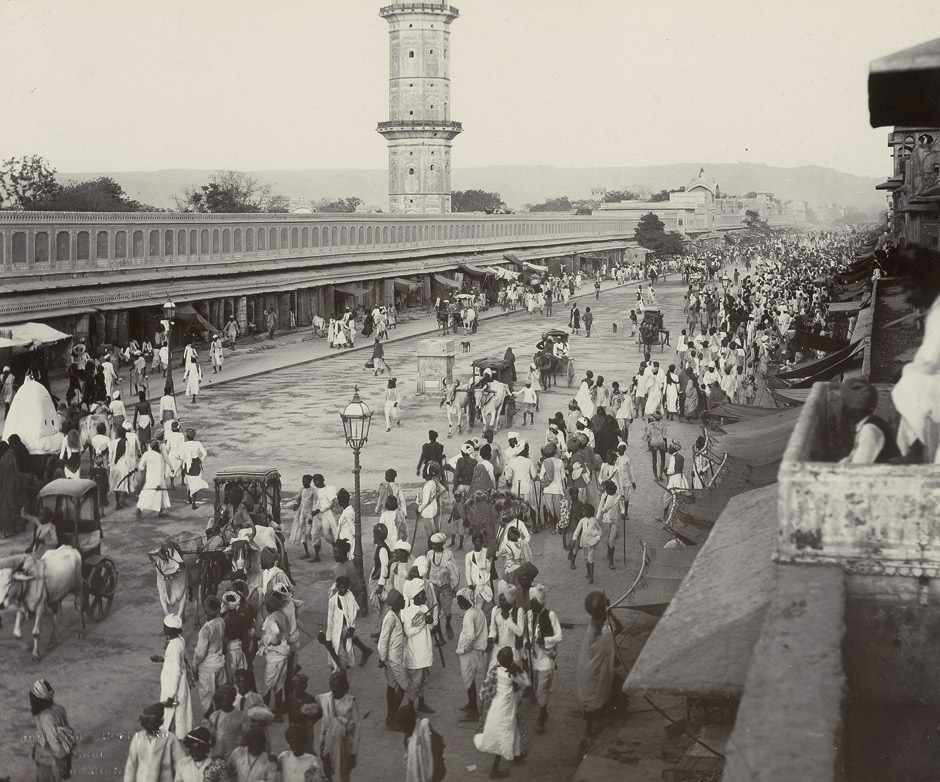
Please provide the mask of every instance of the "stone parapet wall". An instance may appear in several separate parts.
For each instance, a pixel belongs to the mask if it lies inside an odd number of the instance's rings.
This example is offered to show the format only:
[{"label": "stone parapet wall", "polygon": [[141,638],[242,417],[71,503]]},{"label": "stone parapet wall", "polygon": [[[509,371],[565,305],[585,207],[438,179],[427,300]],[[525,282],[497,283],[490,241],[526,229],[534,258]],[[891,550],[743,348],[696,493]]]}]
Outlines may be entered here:
[{"label": "stone parapet wall", "polygon": [[779,527],[777,561],[841,563],[850,573],[937,577],[940,570],[940,465],[844,465],[834,462],[835,452],[832,440],[840,430],[830,402],[829,384],[816,384],[804,406],[783,459],[779,471],[780,490],[778,500]]}]

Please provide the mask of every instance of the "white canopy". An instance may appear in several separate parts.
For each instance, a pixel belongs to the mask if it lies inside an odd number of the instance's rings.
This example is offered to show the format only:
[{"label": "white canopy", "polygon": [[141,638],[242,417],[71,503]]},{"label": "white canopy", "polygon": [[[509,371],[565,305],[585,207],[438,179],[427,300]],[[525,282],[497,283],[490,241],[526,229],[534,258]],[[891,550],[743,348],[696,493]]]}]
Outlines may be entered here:
[{"label": "white canopy", "polygon": [[8,441],[11,435],[17,434],[31,454],[59,453],[63,436],[59,431],[59,420],[52,398],[45,387],[28,376],[13,398],[9,412],[4,423],[3,440]]},{"label": "white canopy", "polygon": [[29,322],[0,328],[0,348],[30,347],[35,344],[39,345],[50,344],[71,338],[69,335],[43,323],[33,322]]}]

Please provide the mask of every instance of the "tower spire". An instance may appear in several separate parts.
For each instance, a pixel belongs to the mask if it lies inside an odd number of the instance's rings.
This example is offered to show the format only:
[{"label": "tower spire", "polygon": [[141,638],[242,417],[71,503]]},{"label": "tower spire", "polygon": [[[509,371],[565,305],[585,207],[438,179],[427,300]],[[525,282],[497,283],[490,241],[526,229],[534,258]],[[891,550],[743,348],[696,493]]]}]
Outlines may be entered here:
[{"label": "tower spire", "polygon": [[378,124],[378,131],[388,142],[389,210],[393,213],[445,214],[451,212],[451,142],[462,130],[461,124],[450,118],[450,25],[459,15],[459,11],[444,0],[400,0],[380,9],[380,14],[389,24],[389,119]]}]

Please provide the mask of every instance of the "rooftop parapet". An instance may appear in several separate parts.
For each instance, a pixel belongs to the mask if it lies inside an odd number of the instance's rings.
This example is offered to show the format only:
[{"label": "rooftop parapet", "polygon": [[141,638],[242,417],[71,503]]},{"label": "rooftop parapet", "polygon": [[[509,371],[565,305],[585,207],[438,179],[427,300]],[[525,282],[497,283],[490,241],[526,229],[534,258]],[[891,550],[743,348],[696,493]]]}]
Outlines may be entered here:
[{"label": "rooftop parapet", "polygon": [[804,405],[785,452],[779,473],[777,562],[841,564],[847,572],[859,574],[938,577],[940,567],[940,464],[887,464],[851,465],[838,463],[838,459],[848,453],[849,436],[841,422],[838,390],[828,384],[816,383]]}]

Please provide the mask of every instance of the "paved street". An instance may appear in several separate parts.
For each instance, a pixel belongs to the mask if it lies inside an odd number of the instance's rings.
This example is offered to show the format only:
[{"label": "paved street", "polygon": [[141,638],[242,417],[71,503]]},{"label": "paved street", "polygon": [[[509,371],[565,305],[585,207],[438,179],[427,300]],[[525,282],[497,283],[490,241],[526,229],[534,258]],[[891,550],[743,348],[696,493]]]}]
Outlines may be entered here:
[{"label": "paved street", "polygon": [[[26,707],[26,685],[39,675],[51,680],[74,725],[83,735],[72,779],[86,780],[118,777],[140,706],[158,697],[159,666],[147,660],[163,646],[154,576],[144,554],[167,534],[200,528],[212,510],[208,501],[193,512],[178,499],[168,519],[135,521],[129,509],[107,516],[104,547],[120,567],[120,587],[111,615],[80,639],[78,615],[67,601],[60,613],[60,641],[39,664],[32,663],[25,642],[11,639],[12,615],[7,615],[0,644],[4,667],[0,675],[0,698],[23,706],[0,725],[0,769],[13,769],[13,780],[25,779],[32,722]],[[414,397],[417,338],[390,343],[385,354],[404,396],[402,426],[386,434],[380,415],[384,381],[362,367],[368,352],[351,353],[207,388],[196,407],[180,400],[180,412],[186,426],[195,426],[210,452],[205,467],[210,474],[225,464],[266,463],[281,469],[286,495],[296,492],[302,472],[323,472],[331,483],[352,489],[352,456],[343,439],[338,414],[356,386],[376,412],[370,439],[363,453],[363,489],[371,494],[387,467],[395,467],[410,489],[416,488],[415,462],[429,427],[447,433],[437,398]],[[540,581],[549,585],[548,602],[566,625],[547,735],[534,736],[526,768],[513,768],[512,776],[567,780],[578,763],[577,747],[582,728],[574,691],[574,668],[585,625],[583,570],[570,571],[556,535],[542,533],[534,537],[533,548]],[[611,331],[612,320],[622,321],[634,298],[633,286],[605,291],[599,302],[580,300],[595,312],[594,337],[572,336],[577,381],[589,367],[610,381],[628,382],[640,360],[635,342]],[[661,512],[661,490],[653,484],[640,421],[634,424],[630,446],[639,488],[631,503],[626,568],[619,551],[614,572],[599,562],[597,587],[618,595],[636,574],[640,539],[659,546],[665,538],[656,521]],[[432,722],[447,741],[448,780],[481,779],[491,759],[477,753],[472,744],[473,726],[456,722],[464,699],[452,642],[448,644],[446,670],[434,667],[427,701],[437,710]],[[363,742],[356,780],[401,779],[403,766],[401,736],[384,729],[384,680],[373,658],[366,668],[354,671],[352,683],[364,716]],[[486,321],[471,339],[472,354],[457,356],[457,372],[469,376],[471,359],[501,354],[511,345],[522,375],[542,330],[567,324],[567,308],[557,308],[553,318],[518,314]],[[326,689],[327,668],[322,649],[312,640],[325,616],[325,594],[331,578],[332,562],[313,565],[294,558],[304,637],[299,661],[309,676],[312,693]],[[534,427],[519,428],[536,450],[544,439],[546,418],[565,407],[575,388],[545,393]],[[659,289],[668,327],[676,335],[680,329],[682,286],[674,282]],[[647,618],[628,615],[630,654],[649,627]],[[688,452],[697,427],[684,424],[671,427]],[[372,615],[359,629],[364,639],[378,627]],[[277,751],[283,746],[282,725],[271,729]],[[459,438],[444,442],[448,452],[457,450]],[[674,354],[663,353],[665,366],[674,361]],[[371,529],[372,519],[367,516],[363,528]],[[48,622],[42,640],[47,646]]]}]

